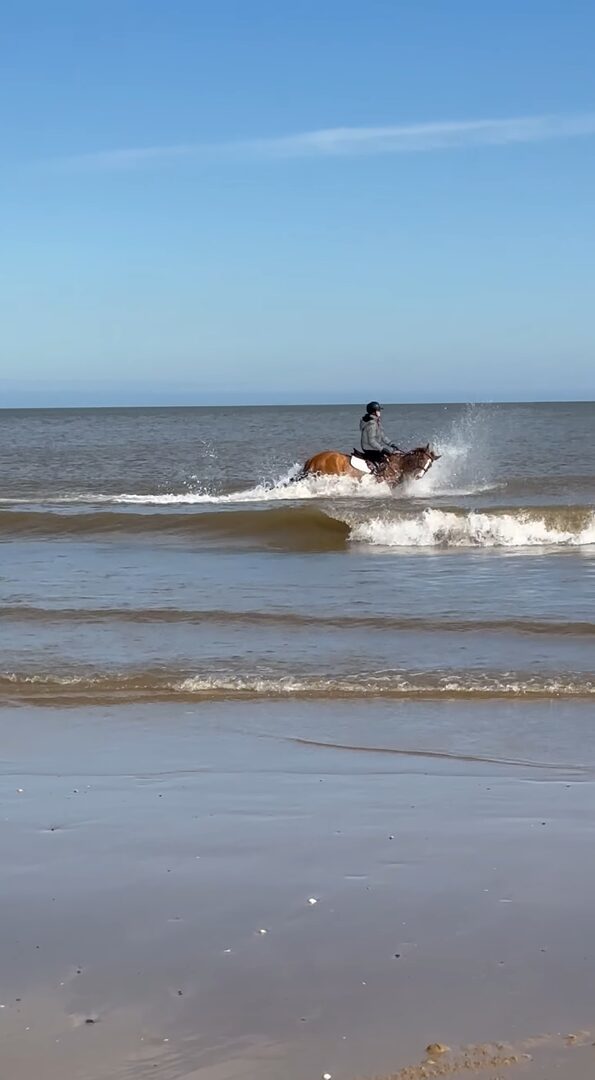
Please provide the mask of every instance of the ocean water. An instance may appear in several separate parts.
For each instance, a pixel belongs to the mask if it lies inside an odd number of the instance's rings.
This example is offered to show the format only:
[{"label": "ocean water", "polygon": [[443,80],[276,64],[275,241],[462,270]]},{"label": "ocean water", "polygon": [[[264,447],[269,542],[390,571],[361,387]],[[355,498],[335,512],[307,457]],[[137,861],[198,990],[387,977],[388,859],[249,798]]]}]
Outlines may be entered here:
[{"label": "ocean water", "polygon": [[[429,441],[442,455],[427,476],[392,494],[373,480],[310,479],[289,483],[306,457],[323,448],[350,449],[357,439],[360,410],[354,406],[275,408],[0,411],[0,630],[2,649],[0,704],[67,705],[224,699],[241,711],[243,700],[372,701],[583,702],[595,697],[595,440],[595,404],[566,404],[389,406],[384,416],[387,433],[405,447]],[[365,729],[366,711],[357,713]]]}]

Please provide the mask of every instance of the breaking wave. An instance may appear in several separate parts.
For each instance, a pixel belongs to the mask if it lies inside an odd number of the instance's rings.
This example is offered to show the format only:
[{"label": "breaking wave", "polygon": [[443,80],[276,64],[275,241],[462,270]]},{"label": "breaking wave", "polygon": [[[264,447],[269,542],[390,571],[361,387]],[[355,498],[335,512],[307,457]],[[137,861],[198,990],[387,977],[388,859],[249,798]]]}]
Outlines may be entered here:
[{"label": "breaking wave", "polygon": [[375,516],[362,513],[358,507],[349,506],[340,512],[338,508],[297,504],[258,509],[228,509],[224,511],[141,511],[112,509],[100,511],[0,510],[0,539],[23,535],[88,539],[99,536],[178,537],[194,543],[295,552],[346,550],[351,544],[393,549],[571,547],[595,544],[595,512],[587,507],[496,508],[479,511],[427,508],[420,510],[392,505]]},{"label": "breaking wave", "polygon": [[351,539],[357,542],[391,548],[453,547],[457,548],[480,547],[484,548],[499,547],[511,548],[561,546],[578,546],[595,544],[595,513],[583,507],[552,507],[539,509],[500,509],[489,511],[446,511],[429,507],[415,515],[376,517],[358,523],[351,529]]},{"label": "breaking wave", "polygon": [[137,672],[68,673],[62,674],[14,672],[0,676],[0,703],[57,704],[94,704],[144,701],[295,698],[302,699],[351,699],[375,697],[391,699],[513,699],[517,698],[544,699],[564,698],[589,699],[595,695],[595,681],[577,673],[542,675],[520,672],[425,672],[391,671],[338,675],[323,673],[297,675],[277,673],[270,674],[226,672],[194,673],[149,669]]}]

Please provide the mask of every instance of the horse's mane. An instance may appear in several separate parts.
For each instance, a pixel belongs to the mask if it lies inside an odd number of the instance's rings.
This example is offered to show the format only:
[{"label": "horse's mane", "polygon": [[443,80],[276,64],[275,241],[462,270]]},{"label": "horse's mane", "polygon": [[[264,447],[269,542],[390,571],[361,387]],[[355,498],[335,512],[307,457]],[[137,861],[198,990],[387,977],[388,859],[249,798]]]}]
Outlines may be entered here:
[{"label": "horse's mane", "polygon": [[424,455],[428,454],[428,448],[425,446],[420,446],[407,450],[402,450],[395,453],[405,456],[411,456],[423,454]]}]

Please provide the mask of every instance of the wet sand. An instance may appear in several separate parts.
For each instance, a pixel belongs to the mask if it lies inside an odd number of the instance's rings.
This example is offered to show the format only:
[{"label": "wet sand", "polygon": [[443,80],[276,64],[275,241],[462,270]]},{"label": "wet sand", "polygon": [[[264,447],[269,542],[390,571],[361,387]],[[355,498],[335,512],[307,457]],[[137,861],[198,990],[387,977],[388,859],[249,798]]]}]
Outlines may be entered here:
[{"label": "wet sand", "polygon": [[[123,1080],[151,1076],[166,1080],[308,1080],[329,1073],[335,1080],[394,1075],[400,1080],[445,1076],[523,1076],[532,1080],[592,1078],[595,1065],[595,973],[593,835],[594,769],[551,740],[489,746],[486,735],[472,739],[456,704],[433,720],[427,706],[395,708],[353,705],[287,702],[78,709],[4,709],[1,714],[2,896],[0,994],[1,1076],[10,1080]],[[527,731],[556,729],[556,715],[519,705],[513,719]],[[502,728],[503,712],[485,709],[475,732]],[[368,720],[367,748],[350,749],[349,729],[364,730]],[[378,737],[389,715],[401,741]],[[451,1052],[425,1054],[430,1043],[448,1046]]]}]

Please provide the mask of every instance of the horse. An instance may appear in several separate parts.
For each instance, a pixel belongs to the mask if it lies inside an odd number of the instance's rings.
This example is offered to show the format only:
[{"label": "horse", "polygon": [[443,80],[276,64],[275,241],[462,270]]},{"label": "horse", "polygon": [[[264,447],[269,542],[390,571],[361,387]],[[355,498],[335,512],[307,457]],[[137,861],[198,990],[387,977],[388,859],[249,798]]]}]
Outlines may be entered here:
[{"label": "horse", "polygon": [[434,463],[441,455],[432,450],[429,443],[408,451],[396,451],[388,454],[384,462],[376,468],[371,467],[357,451],[350,455],[332,450],[324,451],[313,456],[306,461],[297,480],[310,476],[347,476],[359,480],[365,475],[373,475],[376,481],[386,483],[392,490],[409,478],[419,479],[425,475]]}]

